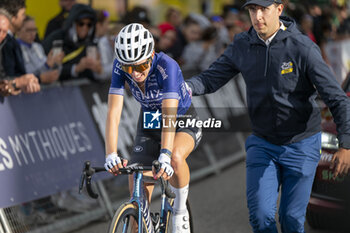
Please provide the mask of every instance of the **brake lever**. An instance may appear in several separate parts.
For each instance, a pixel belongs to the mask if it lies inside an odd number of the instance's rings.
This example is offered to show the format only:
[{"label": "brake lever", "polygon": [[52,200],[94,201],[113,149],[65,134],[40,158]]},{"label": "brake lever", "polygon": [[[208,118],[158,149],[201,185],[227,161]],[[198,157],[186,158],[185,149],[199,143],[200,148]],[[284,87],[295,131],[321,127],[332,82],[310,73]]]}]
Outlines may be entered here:
[{"label": "brake lever", "polygon": [[[169,186],[167,180],[166,182],[162,176],[160,177],[162,189],[162,194],[164,194],[169,198],[174,198],[176,197],[175,193],[173,193]],[[160,164],[158,160],[153,161],[153,165],[156,170],[156,172],[159,172],[160,168]]]},{"label": "brake lever", "polygon": [[82,172],[79,183],[79,189],[78,191],[80,195],[82,192],[82,190],[84,186],[84,182],[86,178],[87,172],[90,168],[91,163],[89,162],[91,161],[85,161],[84,163]]},{"label": "brake lever", "polygon": [[79,189],[79,194],[81,194],[84,184],[85,178],[86,180],[86,175],[85,171],[83,171],[81,177],[80,176]]},{"label": "brake lever", "polygon": [[[80,195],[84,185],[84,181],[85,181],[85,185],[89,196],[92,198],[96,199],[98,198],[98,194],[94,192],[91,186],[91,182],[92,176],[96,171],[95,169],[91,167],[91,165],[90,161],[86,161],[84,164],[83,171],[80,179],[79,188],[79,193]],[[101,170],[100,168],[99,170]]]},{"label": "brake lever", "polygon": [[92,187],[91,186],[91,180],[92,176],[87,176],[86,179],[86,185],[87,191],[90,197],[94,199],[97,199],[99,195],[93,191]]}]

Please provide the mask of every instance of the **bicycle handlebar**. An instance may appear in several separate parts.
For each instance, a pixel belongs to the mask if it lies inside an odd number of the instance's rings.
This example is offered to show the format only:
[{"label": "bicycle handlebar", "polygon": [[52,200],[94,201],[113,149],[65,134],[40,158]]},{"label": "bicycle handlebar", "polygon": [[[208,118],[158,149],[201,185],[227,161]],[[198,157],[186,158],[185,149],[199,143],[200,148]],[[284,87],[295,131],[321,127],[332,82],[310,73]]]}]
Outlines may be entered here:
[{"label": "bicycle handlebar", "polygon": [[99,198],[98,197],[98,194],[92,190],[91,183],[92,175],[98,172],[106,171],[105,168],[99,167],[91,167],[91,165],[90,161],[86,161],[84,164],[83,171],[80,179],[79,188],[79,193],[80,195],[84,185],[84,180],[85,182],[86,188],[89,195],[91,197],[95,199]]},{"label": "bicycle handlebar", "polygon": [[[94,191],[91,186],[91,181],[92,177],[95,173],[102,172],[106,172],[105,168],[103,167],[91,167],[91,165],[90,161],[85,161],[79,185],[79,193],[80,195],[84,185],[84,180],[85,182],[86,188],[89,196],[92,198],[97,199],[99,195],[95,192]],[[133,165],[125,167],[126,168],[119,168],[120,173],[124,175],[127,175],[135,173],[133,172],[148,171],[152,171],[152,166],[145,166],[138,164],[133,164]],[[164,177],[160,177],[162,194],[164,194],[168,197],[171,198],[175,198],[175,195],[170,189],[167,182],[162,178]],[[159,161],[155,160],[153,163],[154,168],[155,167],[156,171],[159,171],[160,167]]]}]

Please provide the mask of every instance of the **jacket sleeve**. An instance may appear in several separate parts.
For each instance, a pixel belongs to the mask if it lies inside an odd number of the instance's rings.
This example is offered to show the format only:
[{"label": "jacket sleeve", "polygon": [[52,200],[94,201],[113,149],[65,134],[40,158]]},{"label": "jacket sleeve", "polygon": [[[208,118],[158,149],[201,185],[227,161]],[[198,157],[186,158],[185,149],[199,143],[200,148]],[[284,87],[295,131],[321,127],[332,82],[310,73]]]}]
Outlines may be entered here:
[{"label": "jacket sleeve", "polygon": [[13,41],[8,38],[7,39],[6,43],[4,46],[2,50],[2,64],[5,72],[7,76],[18,76],[15,72],[15,65],[16,60],[15,55],[14,45]]},{"label": "jacket sleeve", "polygon": [[215,92],[217,90],[221,87],[225,85],[228,81],[239,73],[239,71],[236,67],[234,63],[235,56],[234,55],[235,51],[234,50],[234,44],[232,43],[225,51],[208,69],[186,81],[192,90],[192,95],[201,95]]},{"label": "jacket sleeve", "polygon": [[306,62],[306,71],[308,76],[312,82],[315,86],[322,99],[326,104],[329,108],[332,114],[337,127],[338,137],[340,147],[350,149],[350,101],[346,94],[342,89],[339,84],[336,80],[332,72],[327,65],[323,60],[319,49],[315,44],[310,48]]},{"label": "jacket sleeve", "polygon": [[68,80],[72,79],[72,68],[73,64],[69,63],[66,63],[62,65],[62,68],[59,79],[62,80]]}]

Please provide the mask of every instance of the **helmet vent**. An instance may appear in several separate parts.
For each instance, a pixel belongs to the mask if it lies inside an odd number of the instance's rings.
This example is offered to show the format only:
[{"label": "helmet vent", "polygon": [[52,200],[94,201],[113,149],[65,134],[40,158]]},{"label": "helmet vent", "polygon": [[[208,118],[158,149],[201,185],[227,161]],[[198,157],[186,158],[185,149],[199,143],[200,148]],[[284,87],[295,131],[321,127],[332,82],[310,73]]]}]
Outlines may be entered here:
[{"label": "helmet vent", "polygon": [[146,49],[146,45],[145,45],[142,47],[141,54],[144,54]]},{"label": "helmet vent", "polygon": [[151,49],[152,49],[150,45],[148,48],[147,54],[150,54],[151,53]]},{"label": "helmet vent", "polygon": [[126,58],[124,57],[126,57],[125,51],[122,51],[122,57]]}]

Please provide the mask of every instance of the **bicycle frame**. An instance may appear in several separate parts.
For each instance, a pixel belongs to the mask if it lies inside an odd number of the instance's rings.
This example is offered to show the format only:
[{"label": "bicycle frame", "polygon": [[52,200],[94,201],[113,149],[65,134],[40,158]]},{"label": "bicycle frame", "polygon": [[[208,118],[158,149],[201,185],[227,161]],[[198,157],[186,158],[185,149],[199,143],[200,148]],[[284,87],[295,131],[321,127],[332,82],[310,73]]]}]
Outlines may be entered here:
[{"label": "bicycle frame", "polygon": [[[131,167],[121,168],[118,170],[123,174],[134,174],[133,180],[134,180],[132,197],[128,203],[132,204],[136,203],[138,207],[138,233],[142,233],[143,226],[145,226],[147,233],[153,233],[157,230],[157,233],[165,233],[167,224],[167,213],[173,211],[171,204],[168,201],[168,199],[175,198],[175,194],[171,192],[171,191],[166,181],[162,177],[157,181],[160,181],[161,189],[161,204],[159,224],[155,230],[153,224],[153,219],[151,219],[148,200],[145,191],[144,186],[143,171],[149,171],[153,169],[150,167],[145,167],[136,165]],[[85,161],[83,171],[80,179],[79,188],[79,193],[81,193],[85,182],[87,191],[90,197],[94,198],[98,198],[98,194],[94,192],[91,186],[91,180],[93,175],[97,172],[106,172],[105,167],[91,167],[90,161]],[[158,161],[153,162],[153,166],[158,170],[160,165]],[[125,232],[128,225],[128,223],[123,225],[123,232]],[[154,183],[154,180],[150,181]]]},{"label": "bicycle frame", "polygon": [[[142,227],[144,222],[146,224],[146,228],[148,233],[153,233],[155,232],[150,215],[149,207],[143,184],[143,172],[135,172],[133,177],[134,183],[133,188],[134,188],[132,196],[129,203],[135,203],[139,206],[138,211],[138,233],[142,233]],[[165,193],[162,193],[161,196],[160,222],[160,233],[165,233],[165,227],[168,220],[163,217],[167,216],[167,212],[172,210],[172,208],[168,201]]]},{"label": "bicycle frame", "polygon": [[143,177],[143,173],[141,172],[136,172],[134,175],[134,188],[132,196],[130,200],[130,204],[136,202],[139,208],[138,209],[138,233],[142,233],[143,227],[143,220],[145,221],[146,227],[148,233],[154,233],[154,229],[150,217],[150,212],[148,206],[148,202],[146,198],[145,191],[143,187],[143,181],[142,183]]}]

